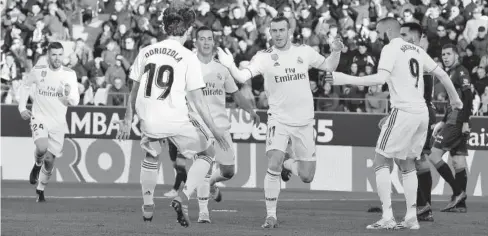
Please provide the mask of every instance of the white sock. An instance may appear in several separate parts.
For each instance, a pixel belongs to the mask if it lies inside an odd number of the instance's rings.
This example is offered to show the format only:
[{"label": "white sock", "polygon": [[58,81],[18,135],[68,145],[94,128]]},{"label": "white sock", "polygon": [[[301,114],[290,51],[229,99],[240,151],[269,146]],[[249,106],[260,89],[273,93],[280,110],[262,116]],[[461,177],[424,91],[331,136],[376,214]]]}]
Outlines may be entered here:
[{"label": "white sock", "polygon": [[277,203],[281,187],[281,173],[268,169],[264,180],[264,188],[266,205],[267,213],[267,217],[271,217],[271,216],[276,218],[276,213]]},{"label": "white sock", "polygon": [[208,171],[211,166],[212,160],[213,159],[207,156],[198,156],[193,163],[188,172],[187,176],[187,180],[184,187],[182,192],[186,195],[188,201],[191,197],[191,196],[197,187],[202,184],[203,181]]},{"label": "white sock", "polygon": [[406,205],[407,209],[405,219],[409,219],[416,216],[417,209],[416,208],[417,196],[418,180],[416,172],[418,172],[414,168],[413,170],[402,173],[402,177],[403,183],[404,193],[406,201]]},{"label": "white sock", "polygon": [[227,178],[222,176],[221,171],[221,169],[217,166],[216,170],[212,173],[210,181],[210,185],[214,185],[215,183],[225,181],[229,179]]},{"label": "white sock", "polygon": [[204,181],[198,186],[197,190],[197,194],[199,206],[200,213],[208,213],[208,203],[210,192],[210,177],[208,174],[204,179]]},{"label": "white sock", "polygon": [[376,173],[376,179],[377,191],[380,199],[382,203],[383,219],[389,219],[393,218],[393,214],[391,200],[391,180],[390,171],[388,167],[387,166],[383,166],[376,170],[375,175]]},{"label": "white sock", "polygon": [[295,160],[291,158],[287,160],[284,163],[284,167],[292,172],[293,175],[297,176],[299,175],[298,172],[298,162]]},{"label": "white sock", "polygon": [[154,195],[155,188],[157,183],[158,175],[158,163],[156,162],[150,162],[146,160],[144,160],[141,165],[140,181],[142,189],[142,193],[143,197],[144,205],[153,205],[154,203],[153,199]]},{"label": "white sock", "polygon": [[43,165],[39,174],[37,190],[45,191],[44,190],[45,188],[48,183],[51,176],[51,171],[47,171],[45,168],[45,165]]}]

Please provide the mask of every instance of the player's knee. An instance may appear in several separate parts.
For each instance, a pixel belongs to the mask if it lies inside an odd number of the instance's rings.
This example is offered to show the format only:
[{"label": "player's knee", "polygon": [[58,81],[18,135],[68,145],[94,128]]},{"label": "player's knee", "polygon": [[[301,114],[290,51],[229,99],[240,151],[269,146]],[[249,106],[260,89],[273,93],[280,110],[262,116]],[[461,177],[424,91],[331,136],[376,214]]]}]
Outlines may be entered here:
[{"label": "player's knee", "polygon": [[220,165],[220,169],[222,177],[229,179],[230,179],[234,176],[235,172],[235,168],[234,165]]},{"label": "player's knee", "polygon": [[408,158],[410,159],[402,160],[396,160],[396,164],[397,163],[399,167],[402,172],[408,172],[416,169],[415,161],[416,160]]},{"label": "player's knee", "polygon": [[153,162],[158,162],[158,155],[154,155],[148,152],[146,152],[145,161],[155,163]]},{"label": "player's knee", "polygon": [[374,159],[373,164],[374,168],[377,169],[384,166],[388,167],[390,170],[391,173],[393,166],[393,160],[392,158],[388,158],[378,153],[376,153],[376,155]]},{"label": "player's knee", "polygon": [[35,142],[36,146],[36,155],[38,156],[42,156],[46,154],[48,150],[48,144],[47,139],[45,140],[38,140]]},{"label": "player's knee", "polygon": [[284,159],[284,152],[277,150],[271,150],[267,152],[268,162],[268,168],[273,171],[280,172],[281,172]]},{"label": "player's knee", "polygon": [[452,163],[454,170],[461,170],[466,169],[467,165],[466,157],[464,156],[453,156],[452,159]]},{"label": "player's knee", "polygon": [[313,181],[314,177],[314,173],[299,173],[300,177],[302,181],[302,182],[307,183],[309,183]]},{"label": "player's knee", "polygon": [[47,170],[51,170],[53,167],[55,158],[53,154],[48,151],[47,151],[44,156],[44,163],[45,167]]},{"label": "player's knee", "polygon": [[444,155],[445,151],[441,149],[437,148],[432,148],[432,152],[431,153],[427,158],[433,165],[435,165],[442,161],[442,156]]}]

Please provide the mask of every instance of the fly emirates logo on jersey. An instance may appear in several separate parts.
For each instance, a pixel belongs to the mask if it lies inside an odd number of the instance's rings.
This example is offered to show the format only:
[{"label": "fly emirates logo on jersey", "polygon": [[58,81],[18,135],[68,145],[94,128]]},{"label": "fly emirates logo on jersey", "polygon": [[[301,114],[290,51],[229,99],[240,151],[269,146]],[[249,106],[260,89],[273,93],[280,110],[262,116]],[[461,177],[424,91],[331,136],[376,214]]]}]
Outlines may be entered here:
[{"label": "fly emirates logo on jersey", "polygon": [[302,80],[307,78],[307,74],[305,73],[298,73],[294,72],[297,70],[294,68],[285,68],[285,71],[286,75],[282,76],[275,76],[275,81],[276,83],[280,83],[298,80]]},{"label": "fly emirates logo on jersey", "polygon": [[206,86],[203,90],[204,97],[205,96],[220,96],[224,95],[224,85],[219,85],[213,82],[206,82]]},{"label": "fly emirates logo on jersey", "polygon": [[62,97],[63,95],[62,93],[57,91],[57,88],[50,86],[45,86],[37,89],[39,95],[43,96],[52,97]]}]

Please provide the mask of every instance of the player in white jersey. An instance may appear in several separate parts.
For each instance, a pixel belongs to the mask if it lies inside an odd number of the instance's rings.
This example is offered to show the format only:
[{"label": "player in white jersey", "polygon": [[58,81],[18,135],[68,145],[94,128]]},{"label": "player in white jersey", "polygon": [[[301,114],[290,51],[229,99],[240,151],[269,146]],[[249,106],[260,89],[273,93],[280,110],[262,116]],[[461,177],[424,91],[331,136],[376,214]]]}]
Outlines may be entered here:
[{"label": "player in white jersey", "polygon": [[[38,196],[37,202],[45,202],[44,190],[50,178],[54,165],[55,158],[61,156],[64,142],[64,137],[68,130],[66,119],[67,105],[77,105],[79,101],[79,96],[76,72],[62,65],[62,60],[64,52],[63,46],[59,42],[54,42],[48,45],[48,65],[39,65],[34,67],[25,80],[20,90],[19,111],[24,120],[30,119],[30,124],[33,138],[36,146],[35,155],[35,163],[29,178],[31,184],[38,184],[36,190]],[[33,104],[31,111],[26,108],[28,98],[32,90],[30,86],[35,86],[35,91],[32,95]]]},{"label": "player in white jersey", "polygon": [[213,161],[214,151],[209,142],[208,136],[190,122],[188,114],[187,98],[194,103],[199,114],[221,147],[226,151],[229,147],[223,132],[214,123],[204,98],[202,90],[205,86],[202,76],[197,56],[182,45],[190,34],[195,18],[195,13],[188,7],[175,1],[163,14],[164,31],[169,35],[168,39],[141,49],[131,68],[130,77],[133,81],[133,86],[130,96],[130,104],[127,108],[125,118],[120,124],[118,138],[125,139],[130,135],[132,120],[135,111],[140,119],[141,133],[141,145],[146,154],[141,166],[141,182],[144,205],[142,207],[144,221],[152,221],[154,206],[153,196],[158,177],[158,153],[150,144],[154,142],[162,146],[167,139],[177,146],[180,151],[185,157],[194,161],[188,173],[188,178],[182,191],[173,200],[171,204],[177,214],[177,220],[183,227],[188,227],[190,223],[188,215],[188,202],[195,189],[201,184]]},{"label": "player in white jersey", "polygon": [[[314,131],[314,116],[313,97],[310,89],[308,71],[310,67],[331,72],[335,70],[339,62],[341,50],[343,46],[342,42],[337,38],[331,46],[332,54],[327,59],[308,45],[292,45],[290,38],[292,33],[288,19],[282,15],[280,15],[272,19],[270,26],[270,32],[275,46],[257,53],[253,58],[248,68],[241,70],[237,68],[229,51],[218,48],[219,61],[228,68],[235,79],[242,83],[254,76],[262,74],[264,78],[264,85],[269,104],[268,117],[268,128],[266,146],[266,155],[268,159],[268,168],[264,183],[267,216],[262,228],[273,228],[277,226],[276,207],[281,186],[280,175],[283,167],[289,170],[295,175],[300,176],[303,182],[308,183],[312,181],[315,173],[316,161]],[[296,157],[284,161],[285,155],[289,142]]]},{"label": "player in white jersey", "polygon": [[[259,125],[259,117],[253,109],[251,104],[243,97],[229,72],[227,68],[213,59],[215,46],[213,32],[209,27],[203,26],[198,29],[196,33],[196,40],[197,56],[200,61],[203,76],[206,86],[203,90],[204,96],[210,110],[211,115],[218,127],[226,131],[225,138],[228,143],[232,143],[232,138],[229,131],[231,126],[226,108],[226,92],[232,95],[238,106],[250,114],[256,125]],[[226,150],[224,150],[217,145],[215,147],[215,163],[218,164],[216,171],[207,175],[203,184],[197,188],[197,194],[200,211],[197,223],[210,223],[208,203],[210,193],[218,203],[221,199],[221,194],[215,183],[225,181],[231,179],[235,172],[235,155],[233,147]],[[196,109],[190,109],[190,116],[196,119],[197,123],[202,123],[199,115],[194,110]],[[185,166],[178,166],[177,169],[184,170]],[[207,127],[201,125],[201,128],[207,130]],[[177,155],[173,151],[170,155]],[[177,159],[176,156],[170,159]],[[176,160],[175,163],[182,163]],[[193,103],[189,105],[193,108]]]},{"label": "player in white jersey", "polygon": [[[377,31],[380,38],[389,43],[382,48],[377,74],[361,77],[352,76],[336,72],[332,73],[332,80],[335,85],[346,84],[368,86],[378,85],[388,83],[391,97],[391,102],[393,110],[381,128],[380,136],[377,143],[374,163],[376,178],[377,189],[382,205],[383,214],[382,219],[366,227],[369,229],[400,228],[419,229],[416,211],[417,188],[418,184],[415,166],[415,159],[420,156],[426,139],[429,122],[429,115],[424,97],[424,89],[423,72],[426,71],[434,74],[444,84],[454,107],[463,106],[448,75],[431,59],[423,49],[405,41],[400,36],[400,24],[395,18],[386,18],[379,21],[377,25]],[[391,181],[390,170],[395,160],[402,172],[403,185],[407,208],[406,216],[401,223],[396,224],[391,207]]]}]

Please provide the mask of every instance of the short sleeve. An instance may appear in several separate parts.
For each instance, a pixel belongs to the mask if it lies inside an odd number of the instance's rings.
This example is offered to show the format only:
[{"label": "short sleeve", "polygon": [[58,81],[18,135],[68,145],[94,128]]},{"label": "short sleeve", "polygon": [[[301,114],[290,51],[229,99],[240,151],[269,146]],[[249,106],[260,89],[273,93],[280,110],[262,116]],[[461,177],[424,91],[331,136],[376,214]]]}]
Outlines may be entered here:
[{"label": "short sleeve", "polygon": [[325,61],[327,59],[318,52],[311,47],[307,45],[306,46],[302,46],[304,51],[310,66],[314,68],[317,68],[320,67]]},{"label": "short sleeve", "polygon": [[422,57],[423,63],[423,68],[424,72],[430,73],[434,71],[437,68],[438,64],[423,50],[421,50],[421,54],[423,58]]},{"label": "short sleeve", "polygon": [[397,58],[396,54],[395,56],[395,51],[393,45],[389,44],[389,45],[384,46],[381,52],[381,53],[378,65],[378,71],[381,70],[388,71],[386,72],[392,73],[395,61],[394,58]]},{"label": "short sleeve", "polygon": [[250,63],[246,69],[250,71],[251,75],[251,77],[254,77],[258,75],[263,74],[265,66],[265,60],[264,58],[266,54],[262,52],[258,52],[258,53],[254,55],[250,62]]},{"label": "short sleeve", "polygon": [[133,64],[130,68],[130,72],[129,77],[130,79],[135,81],[139,83],[144,72],[144,69],[142,68],[143,64],[143,54],[144,53],[140,52],[135,59]]},{"label": "short sleeve", "polygon": [[233,93],[237,91],[238,89],[238,88],[233,78],[228,71],[227,71],[225,75],[224,88],[226,93]]},{"label": "short sleeve", "polygon": [[185,73],[186,87],[186,91],[191,91],[203,88],[205,87],[205,82],[204,82],[200,63],[196,55],[195,54],[191,54],[188,58],[187,64],[187,68]]}]

